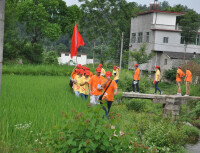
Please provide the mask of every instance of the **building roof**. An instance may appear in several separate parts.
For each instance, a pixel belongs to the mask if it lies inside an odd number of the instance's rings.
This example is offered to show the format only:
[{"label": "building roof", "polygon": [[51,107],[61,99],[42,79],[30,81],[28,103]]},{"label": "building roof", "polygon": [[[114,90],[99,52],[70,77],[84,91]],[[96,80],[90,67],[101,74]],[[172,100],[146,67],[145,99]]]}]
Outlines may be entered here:
[{"label": "building roof", "polygon": [[[72,54],[69,52],[60,52],[60,54]],[[87,55],[89,54],[81,53],[77,53],[77,55]]]},{"label": "building roof", "polygon": [[186,13],[176,12],[163,11],[157,10],[149,10],[151,11],[147,11],[142,13],[139,13],[135,14],[139,16],[140,15],[144,15],[156,12],[159,13],[172,14],[179,15],[183,15]]},{"label": "building roof", "polygon": [[171,59],[184,59],[184,53],[185,55],[185,59],[188,60],[195,58],[200,58],[200,54],[192,53],[188,53],[174,52],[163,52]]}]

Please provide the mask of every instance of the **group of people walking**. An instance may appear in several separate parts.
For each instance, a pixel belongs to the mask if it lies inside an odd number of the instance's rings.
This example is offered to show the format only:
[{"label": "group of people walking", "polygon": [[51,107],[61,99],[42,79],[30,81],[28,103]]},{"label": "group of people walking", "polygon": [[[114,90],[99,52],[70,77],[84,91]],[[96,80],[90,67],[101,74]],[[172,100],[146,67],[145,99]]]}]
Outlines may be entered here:
[{"label": "group of people walking", "polygon": [[[139,85],[140,77],[140,69],[137,67],[140,65],[136,64],[134,65],[135,69],[134,76],[132,86],[133,91],[131,92],[135,93],[135,87],[136,85],[137,93],[140,93]],[[153,82],[155,85],[155,90],[154,94],[158,93],[157,92],[157,89],[160,93],[161,95],[162,93],[162,91],[158,88],[158,84],[160,81],[161,76],[160,73],[160,67],[158,66],[155,67],[156,72],[155,74],[155,78]]]},{"label": "group of people walking", "polygon": [[[114,96],[117,94],[117,90],[118,88],[117,84],[119,80],[119,69],[120,68],[115,65],[114,64],[112,73],[109,71],[106,72],[102,64],[98,64],[100,65],[96,68],[95,74],[92,73],[88,67],[82,66],[79,63],[77,67],[73,69],[73,71],[71,75],[71,86],[76,97],[82,97],[83,99],[87,99],[90,95],[90,103],[94,105],[96,105],[100,103],[101,102],[98,102],[103,100],[107,102],[107,109],[103,106],[104,111],[105,110],[107,116],[109,112],[112,104],[114,100]],[[178,90],[177,95],[181,95],[181,81],[184,76],[185,76],[186,88],[186,93],[185,97],[190,95],[190,86],[192,75],[191,71],[188,69],[186,70],[186,74],[182,71],[180,66],[179,66],[176,74],[176,78],[177,86]],[[139,85],[140,77],[140,69],[138,68],[139,64],[135,64],[134,66],[135,68],[132,86],[133,91],[131,92],[136,93],[134,92],[140,93]],[[157,93],[158,90],[161,96],[162,92],[159,88],[158,85],[160,81],[161,77],[161,71],[159,66],[156,66],[155,69],[156,73],[155,74],[155,78],[153,82],[155,85],[155,90],[154,94],[158,94]],[[110,78],[113,76],[113,80]]]},{"label": "group of people walking", "polygon": [[[117,83],[119,80],[119,67],[118,67],[114,65],[113,68],[113,72],[108,71],[106,72],[102,64],[99,64],[99,65],[96,69],[94,76],[93,73],[89,71],[89,67],[81,66],[81,64],[78,64],[78,65],[73,71],[71,75],[71,87],[72,87],[76,97],[82,97],[83,99],[87,99],[89,95],[90,97],[90,103],[94,105],[96,105],[100,103],[101,102],[98,102],[103,100],[107,102],[107,110],[103,105],[103,108],[105,111],[107,117],[111,107],[111,106],[114,100],[114,97],[117,93],[117,87],[118,89]],[[111,79],[112,75],[114,78],[114,80]]]},{"label": "group of people walking", "polygon": [[[183,77],[185,77],[184,81],[186,82],[186,92],[185,96],[189,96],[190,94],[190,87],[192,76],[192,74],[190,70],[189,69],[188,67],[186,70],[186,74],[181,70],[182,68],[183,67],[179,66],[176,73],[176,81],[178,92],[177,90],[177,95],[181,96],[181,82]],[[136,85],[137,93],[139,93],[140,92],[139,87],[140,73],[140,69],[138,68],[138,64],[135,64],[134,66],[135,68],[134,77],[133,81],[132,86],[133,91],[131,92],[135,93],[135,87]],[[163,92],[159,89],[158,85],[160,81],[161,77],[161,70],[159,66],[156,66],[155,68],[156,74],[155,72],[155,77],[153,83],[154,85],[155,83],[155,90],[154,94],[157,94],[157,90],[158,91],[160,92],[160,96]]]}]

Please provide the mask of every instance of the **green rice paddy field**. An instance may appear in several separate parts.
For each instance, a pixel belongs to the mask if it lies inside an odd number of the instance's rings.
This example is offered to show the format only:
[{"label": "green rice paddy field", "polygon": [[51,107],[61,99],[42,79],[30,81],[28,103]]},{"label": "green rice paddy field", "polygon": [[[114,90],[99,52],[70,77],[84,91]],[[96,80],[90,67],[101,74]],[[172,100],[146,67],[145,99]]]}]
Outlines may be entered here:
[{"label": "green rice paddy field", "polygon": [[58,124],[62,119],[62,112],[66,112],[69,116],[72,109],[80,112],[86,109],[86,101],[81,101],[75,98],[68,84],[70,78],[62,76],[30,76],[8,75],[4,74],[2,78],[2,93],[0,99],[0,152],[28,152],[39,145],[38,137],[42,130],[46,131],[50,129],[54,126]]}]

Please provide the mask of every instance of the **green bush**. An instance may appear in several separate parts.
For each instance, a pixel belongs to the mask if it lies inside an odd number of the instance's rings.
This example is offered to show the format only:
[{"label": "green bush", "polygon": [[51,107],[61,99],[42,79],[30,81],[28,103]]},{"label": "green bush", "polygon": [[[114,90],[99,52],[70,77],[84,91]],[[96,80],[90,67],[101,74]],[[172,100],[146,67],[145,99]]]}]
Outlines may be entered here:
[{"label": "green bush", "polygon": [[186,132],[187,138],[186,139],[187,143],[193,143],[197,142],[197,141],[199,137],[199,129],[195,127],[191,126],[186,126],[184,127],[185,131],[185,134]]},{"label": "green bush", "polygon": [[200,129],[200,120],[199,119],[197,120],[191,121],[192,125]]},{"label": "green bush", "polygon": [[170,122],[165,121],[161,121],[161,122],[150,124],[148,129],[144,132],[144,137],[146,141],[146,144],[157,148],[159,151],[160,152],[166,153],[167,152],[176,152],[181,149],[181,145],[182,147],[185,143],[184,139],[187,137],[184,131],[184,129],[174,124],[170,124]]},{"label": "green bush", "polygon": [[50,64],[57,65],[58,63],[58,59],[57,55],[55,51],[50,51],[46,53],[44,59],[44,64]]},{"label": "green bush", "polygon": [[[120,81],[118,83],[118,87],[124,91],[128,92],[132,91],[133,76],[133,72],[131,71],[126,70],[122,70],[121,74],[120,75]],[[141,77],[139,82],[140,92],[143,93],[147,92],[148,89],[151,85],[152,87],[152,81],[146,77],[144,76],[142,77]]]},{"label": "green bush", "polygon": [[111,128],[111,125],[106,118],[103,119],[102,117],[105,113],[99,105],[99,107],[95,107],[89,108],[88,112],[80,113],[74,112],[71,117],[64,115],[66,116],[64,120],[62,125],[53,128],[50,134],[47,133],[47,137],[46,141],[47,141],[49,147],[55,152],[98,152],[126,152],[149,152],[148,148],[133,141],[133,134],[124,134],[120,136],[120,131],[118,127],[115,127],[115,129]]},{"label": "green bush", "polygon": [[123,70],[122,71],[120,75],[120,79],[118,83],[118,87],[124,91],[128,91],[126,92],[132,91],[132,87],[133,77],[133,73],[131,71]]},{"label": "green bush", "polygon": [[42,54],[44,50],[41,44],[36,44],[26,43],[23,49],[22,53],[24,57],[28,60],[29,60],[30,63],[39,64],[41,64],[43,60],[43,56]]},{"label": "green bush", "polygon": [[139,84],[141,94],[142,93],[147,93],[150,87],[152,87],[153,83],[152,82],[154,81],[145,76],[144,76],[142,77],[141,78]]},{"label": "green bush", "polygon": [[137,112],[144,111],[145,107],[145,103],[146,105],[145,100],[141,99],[131,99],[129,100],[128,101],[126,104],[127,109],[129,110],[133,110]]},{"label": "green bush", "polygon": [[198,119],[200,116],[200,102],[198,102],[194,109],[192,109],[189,113],[189,117],[193,119]]},{"label": "green bush", "polygon": [[164,72],[164,77],[169,80],[171,81],[175,81],[176,79],[176,73],[177,69],[175,67],[171,68],[173,69],[167,70]]}]

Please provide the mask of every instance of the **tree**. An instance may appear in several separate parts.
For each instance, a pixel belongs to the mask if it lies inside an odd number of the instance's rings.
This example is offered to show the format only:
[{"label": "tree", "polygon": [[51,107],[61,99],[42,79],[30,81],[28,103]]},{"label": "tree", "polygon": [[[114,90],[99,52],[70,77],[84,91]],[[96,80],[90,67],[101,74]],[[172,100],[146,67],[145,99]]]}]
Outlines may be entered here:
[{"label": "tree", "polygon": [[18,29],[16,22],[17,24],[17,10],[16,5],[17,7],[17,2],[11,0],[7,0],[5,4],[5,25],[4,32],[5,30],[4,37],[4,51],[3,58],[4,56],[4,61],[11,60],[18,58],[21,50],[23,47],[23,45],[24,41],[20,40],[19,33],[17,30],[17,27]]},{"label": "tree", "polygon": [[67,7],[65,2],[62,0],[50,0],[52,1],[46,0],[25,0],[27,1],[22,1],[18,2],[18,7],[19,21],[23,24],[25,24],[26,31],[27,33],[31,38],[31,42],[32,44],[41,42],[42,39],[47,38],[52,41],[58,39],[58,37],[62,34],[68,33],[72,33],[74,24],[76,20],[80,17],[81,13],[80,9],[75,5],[70,7]]},{"label": "tree", "polygon": [[54,48],[56,48],[56,52],[59,57],[61,52],[66,52],[67,50],[67,49],[66,45],[65,45],[61,43],[60,43]]},{"label": "tree", "polygon": [[67,38],[69,41],[69,35],[72,34],[75,21],[79,19],[81,15],[81,10],[76,5],[67,7],[65,2],[62,0],[50,0],[52,1],[44,0],[28,0],[24,1],[14,0],[7,0],[5,5],[6,9],[5,15],[6,21],[5,19],[4,54],[4,60],[10,61],[20,58],[24,59],[32,63],[41,63],[43,58],[42,54],[45,48],[47,52],[51,48],[55,49],[55,45],[60,44],[54,41],[62,37],[62,42],[64,37],[68,36],[63,43],[65,43]]},{"label": "tree", "polygon": [[4,31],[4,21],[5,7],[5,0],[0,0],[0,96],[1,94],[1,85],[2,71],[3,54],[3,45]]},{"label": "tree", "polygon": [[44,60],[45,65],[46,64],[50,64],[57,65],[58,63],[58,57],[55,51],[48,51],[50,52],[46,53]]},{"label": "tree", "polygon": [[[196,12],[192,10],[188,10],[184,16],[180,19],[180,24],[182,32],[181,33],[183,41],[184,39],[185,49],[185,53],[186,53],[187,46],[188,44],[196,42],[196,39],[197,35],[200,25],[200,17]],[[184,61],[185,59],[185,54],[184,55]]]},{"label": "tree", "polygon": [[121,33],[124,32],[124,50],[128,50],[129,48],[130,30],[130,25],[131,17],[136,15],[135,14],[140,11],[137,6],[137,4],[133,2],[127,3],[126,0],[90,0],[92,1],[86,0],[78,0],[81,2],[85,2],[81,5],[81,9],[83,12],[83,17],[81,22],[82,26],[86,32],[91,41],[95,42],[96,46],[105,46],[103,50],[102,59],[105,59],[105,52],[108,51],[114,52],[113,56],[109,59],[114,61],[112,62],[118,63],[120,58],[120,49],[121,37]]},{"label": "tree", "polygon": [[61,33],[61,30],[58,24],[49,22],[48,19],[50,18],[50,14],[48,14],[44,7],[43,3],[39,3],[37,0],[33,1],[27,0],[29,1],[24,1],[20,2],[18,6],[19,12],[19,21],[22,23],[24,23],[26,28],[26,32],[31,36],[31,42],[32,44],[37,43],[42,39],[40,38],[49,38],[52,40],[58,38]]},{"label": "tree", "polygon": [[140,49],[137,51],[135,48],[134,52],[130,52],[130,54],[138,64],[147,63],[149,59],[150,60],[153,56],[153,53],[152,53],[148,55],[147,55],[145,51],[146,49],[146,44],[142,44],[144,45],[141,45]]},{"label": "tree", "polygon": [[164,11],[177,12],[182,12],[182,13],[187,11],[188,9],[188,7],[186,6],[184,6],[180,4],[177,5],[173,7],[169,6],[164,9]]}]

